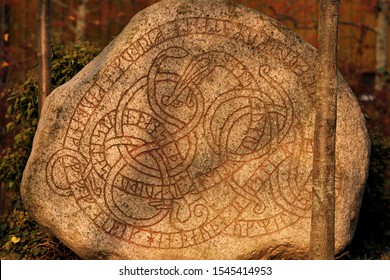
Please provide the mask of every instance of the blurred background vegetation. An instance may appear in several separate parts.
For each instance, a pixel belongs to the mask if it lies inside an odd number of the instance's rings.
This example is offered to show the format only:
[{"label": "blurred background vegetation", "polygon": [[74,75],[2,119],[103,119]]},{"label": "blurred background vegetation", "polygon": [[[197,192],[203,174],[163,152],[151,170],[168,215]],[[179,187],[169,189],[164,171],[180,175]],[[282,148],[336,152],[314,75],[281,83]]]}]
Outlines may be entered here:
[{"label": "blurred background vegetation", "polygon": [[[23,170],[29,155],[37,122],[37,76],[36,27],[37,1],[21,0],[0,0],[0,186],[0,259],[77,259],[78,257],[53,237],[49,236],[31,219],[21,203],[19,193],[19,187]],[[341,15],[339,35],[339,69],[352,88],[361,106],[366,119],[372,143],[370,170],[357,229],[353,242],[338,258],[343,259],[390,259],[390,174],[389,170],[390,154],[390,115],[389,74],[388,59],[390,51],[387,45],[389,30],[388,25],[390,6],[387,0],[342,0],[341,5]],[[52,48],[52,84],[54,88],[69,80],[100,52],[126,25],[137,12],[159,1],[155,0],[52,0],[52,30],[54,37]],[[237,2],[258,10],[280,21],[292,29],[313,45],[317,45],[318,0],[235,0]]]}]

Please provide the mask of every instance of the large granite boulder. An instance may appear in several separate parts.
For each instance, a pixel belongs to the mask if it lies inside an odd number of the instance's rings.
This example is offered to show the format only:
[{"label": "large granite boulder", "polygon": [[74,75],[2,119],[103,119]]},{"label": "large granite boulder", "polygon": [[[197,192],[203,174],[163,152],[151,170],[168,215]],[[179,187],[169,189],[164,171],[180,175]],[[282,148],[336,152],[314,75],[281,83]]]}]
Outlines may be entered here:
[{"label": "large granite boulder", "polygon": [[[310,233],[314,111],[316,50],[295,34],[262,14],[229,1],[217,0],[166,0],[152,6],[138,14],[111,44],[73,79],[53,92],[46,101],[22,184],[23,203],[38,222],[83,258],[90,259],[238,259],[263,258],[306,258]],[[340,75],[339,84],[337,137],[337,182],[336,244],[338,252],[349,243],[354,233],[367,171],[369,144],[361,111],[349,87]]]}]

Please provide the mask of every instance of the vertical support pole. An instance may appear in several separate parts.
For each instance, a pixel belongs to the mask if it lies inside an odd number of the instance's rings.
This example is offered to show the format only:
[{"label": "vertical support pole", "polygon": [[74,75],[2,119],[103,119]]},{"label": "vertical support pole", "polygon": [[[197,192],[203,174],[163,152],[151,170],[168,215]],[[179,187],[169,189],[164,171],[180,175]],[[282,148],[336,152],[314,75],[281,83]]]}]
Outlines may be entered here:
[{"label": "vertical support pole", "polygon": [[334,259],[335,255],[335,158],[336,135],[338,74],[337,65],[338,25],[339,20],[340,0],[320,0],[320,7],[319,29],[318,36],[319,44],[316,75],[317,79],[316,112],[314,143],[313,168],[312,214],[309,259]]},{"label": "vertical support pole", "polygon": [[41,115],[42,107],[46,98],[51,92],[51,40],[50,17],[50,4],[51,0],[39,0],[38,4],[37,35],[38,45],[37,43],[38,61],[38,83],[39,93],[38,106],[39,118]]}]

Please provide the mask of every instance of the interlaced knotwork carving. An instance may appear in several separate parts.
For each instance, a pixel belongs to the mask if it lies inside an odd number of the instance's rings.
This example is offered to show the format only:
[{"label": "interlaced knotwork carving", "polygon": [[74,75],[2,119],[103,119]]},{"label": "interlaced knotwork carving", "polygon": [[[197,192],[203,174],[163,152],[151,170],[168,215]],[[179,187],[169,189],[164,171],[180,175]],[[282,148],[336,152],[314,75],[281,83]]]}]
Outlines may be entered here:
[{"label": "interlaced knotwork carving", "polygon": [[[279,62],[279,66],[300,78],[302,90],[308,91],[313,82],[310,68],[297,53],[261,32],[233,22],[208,18],[189,18],[170,22],[152,30],[137,40],[100,73],[99,77],[89,88],[76,107],[65,137],[62,149],[53,154],[47,166],[47,184],[59,195],[74,197],[78,205],[95,225],[110,235],[141,246],[159,248],[183,248],[204,242],[220,234],[248,237],[259,236],[281,230],[310,215],[311,201],[310,185],[311,167],[307,165],[312,156],[311,133],[295,110],[286,86],[274,78],[271,65],[267,61],[267,56]],[[232,53],[224,47],[215,46],[193,47],[193,42],[210,36],[254,49],[263,59],[249,62],[243,55]]]}]

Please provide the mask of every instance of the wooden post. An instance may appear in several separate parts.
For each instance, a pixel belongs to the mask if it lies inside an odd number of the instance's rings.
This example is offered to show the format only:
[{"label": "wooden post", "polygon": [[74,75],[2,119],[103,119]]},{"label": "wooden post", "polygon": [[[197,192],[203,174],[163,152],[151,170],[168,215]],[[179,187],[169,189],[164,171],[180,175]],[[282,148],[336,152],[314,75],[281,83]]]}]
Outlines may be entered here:
[{"label": "wooden post", "polygon": [[385,90],[386,81],[385,80],[385,73],[387,70],[387,62],[388,40],[388,30],[389,26],[388,11],[388,4],[387,0],[378,0],[377,8],[378,10],[377,22],[376,31],[376,50],[375,54],[376,58],[376,67],[375,88],[376,92],[380,93]]},{"label": "wooden post", "polygon": [[320,7],[319,30],[318,34],[319,42],[316,78],[317,80],[316,111],[314,143],[313,168],[312,214],[309,259],[334,259],[335,255],[335,172],[335,146],[336,142],[337,98],[338,77],[337,64],[338,24],[339,18],[340,0],[320,0]]},{"label": "wooden post", "polygon": [[51,41],[50,18],[50,4],[51,0],[39,0],[38,6],[37,33],[38,47],[37,45],[38,57],[38,86],[39,90],[38,111],[40,117],[41,113],[42,107],[46,97],[48,96],[51,91]]}]

